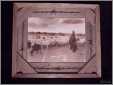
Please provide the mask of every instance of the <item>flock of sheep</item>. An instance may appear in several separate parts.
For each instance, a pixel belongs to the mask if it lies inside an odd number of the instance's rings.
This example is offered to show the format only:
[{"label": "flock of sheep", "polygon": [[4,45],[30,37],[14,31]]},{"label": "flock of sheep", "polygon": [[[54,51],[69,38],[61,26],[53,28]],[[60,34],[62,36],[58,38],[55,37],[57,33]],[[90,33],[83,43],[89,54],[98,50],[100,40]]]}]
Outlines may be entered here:
[{"label": "flock of sheep", "polygon": [[32,54],[36,51],[37,52],[41,52],[42,48],[43,50],[46,49],[47,49],[55,47],[67,46],[69,41],[69,37],[68,36],[64,37],[64,35],[62,38],[62,36],[54,38],[45,36],[46,37],[43,37],[39,39],[29,39],[28,42],[28,49],[31,49],[31,54]]},{"label": "flock of sheep", "polygon": [[[28,49],[30,50],[31,54],[31,55],[35,52],[42,52],[42,50],[48,49],[56,47],[60,47],[65,46],[63,47],[69,46],[69,40],[70,36],[42,36],[39,38],[28,38]],[[85,38],[80,38],[82,39],[77,38],[77,42],[82,44],[83,43],[85,42]]]}]

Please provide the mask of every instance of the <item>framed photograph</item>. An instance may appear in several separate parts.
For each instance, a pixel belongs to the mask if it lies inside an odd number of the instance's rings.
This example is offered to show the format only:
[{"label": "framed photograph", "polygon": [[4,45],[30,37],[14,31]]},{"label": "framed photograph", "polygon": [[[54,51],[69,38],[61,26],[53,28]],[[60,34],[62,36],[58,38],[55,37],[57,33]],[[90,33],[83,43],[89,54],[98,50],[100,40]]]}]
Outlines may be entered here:
[{"label": "framed photograph", "polygon": [[101,78],[101,58],[100,31],[100,10],[99,5],[89,4],[82,4],[60,3],[14,3],[13,10],[13,42],[12,47],[13,45],[12,52],[12,77],[15,78]]}]

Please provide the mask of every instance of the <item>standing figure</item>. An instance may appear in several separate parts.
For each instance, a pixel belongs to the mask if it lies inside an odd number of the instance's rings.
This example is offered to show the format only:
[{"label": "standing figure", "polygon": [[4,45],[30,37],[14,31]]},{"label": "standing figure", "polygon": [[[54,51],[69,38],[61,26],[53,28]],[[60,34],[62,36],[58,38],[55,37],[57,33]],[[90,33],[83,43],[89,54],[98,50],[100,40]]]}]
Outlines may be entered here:
[{"label": "standing figure", "polygon": [[76,38],[75,33],[73,30],[69,40],[70,49],[74,52],[77,50],[77,42]]}]

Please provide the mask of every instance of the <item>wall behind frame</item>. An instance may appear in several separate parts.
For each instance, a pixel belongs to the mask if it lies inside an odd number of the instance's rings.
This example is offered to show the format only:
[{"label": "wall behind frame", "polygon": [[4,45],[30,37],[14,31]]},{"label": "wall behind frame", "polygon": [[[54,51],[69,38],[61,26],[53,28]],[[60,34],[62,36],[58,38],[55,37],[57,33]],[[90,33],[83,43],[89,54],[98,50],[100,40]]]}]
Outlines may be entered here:
[{"label": "wall behind frame", "polygon": [[112,40],[111,42],[112,34],[112,10],[111,12],[112,3],[107,1],[107,2],[102,1],[100,2],[93,2],[87,1],[89,2],[83,1],[85,2],[71,2],[71,3],[94,4],[100,4],[100,12],[101,28],[101,43],[102,59],[102,79],[98,80],[99,79],[83,79],[75,81],[76,80],[68,79],[68,81],[65,79],[55,79],[47,80],[41,79],[38,81],[37,81],[34,79],[29,79],[32,81],[30,81],[27,79],[24,80],[24,81],[20,79],[12,79],[11,77],[11,73],[12,53],[12,29],[13,7],[12,2],[2,2],[2,11],[1,24],[2,32],[1,30],[2,36],[2,54],[1,67],[2,71],[1,75],[2,79],[1,82],[4,83],[44,83],[42,82],[47,83],[80,83],[82,80],[82,83],[88,83],[86,82],[93,83],[111,83],[112,79],[112,54],[111,50]]}]

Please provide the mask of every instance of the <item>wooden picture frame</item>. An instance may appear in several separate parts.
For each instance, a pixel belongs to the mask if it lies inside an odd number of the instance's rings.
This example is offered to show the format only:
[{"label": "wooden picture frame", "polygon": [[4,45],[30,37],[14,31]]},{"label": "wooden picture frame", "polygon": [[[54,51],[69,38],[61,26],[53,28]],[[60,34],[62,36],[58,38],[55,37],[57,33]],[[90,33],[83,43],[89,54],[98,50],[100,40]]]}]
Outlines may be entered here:
[{"label": "wooden picture frame", "polygon": [[[17,78],[101,78],[101,53],[100,36],[100,12],[99,5],[85,4],[79,4],[61,3],[14,3],[13,16],[13,31],[12,58],[12,77]],[[57,72],[55,73],[54,71],[49,72],[46,70],[48,72],[43,73],[37,71],[33,66],[34,64],[29,63],[26,59],[27,57],[27,46],[28,28],[28,17],[57,17],[68,18],[85,18],[85,26],[87,41],[88,44],[91,45],[91,49],[94,49],[92,50],[90,55],[91,55],[84,64],[83,63],[80,69],[79,72]],[[46,63],[42,62],[44,63],[40,63],[37,65],[43,65],[47,66],[48,64],[57,65],[61,65],[65,67],[66,65],[71,66],[75,65],[79,66],[75,63],[67,63],[69,64],[62,63],[58,63],[54,62],[52,63],[50,62]],[[59,70],[59,68],[56,69]],[[36,64],[35,66],[37,66]],[[64,69],[63,71],[65,71]]]}]

